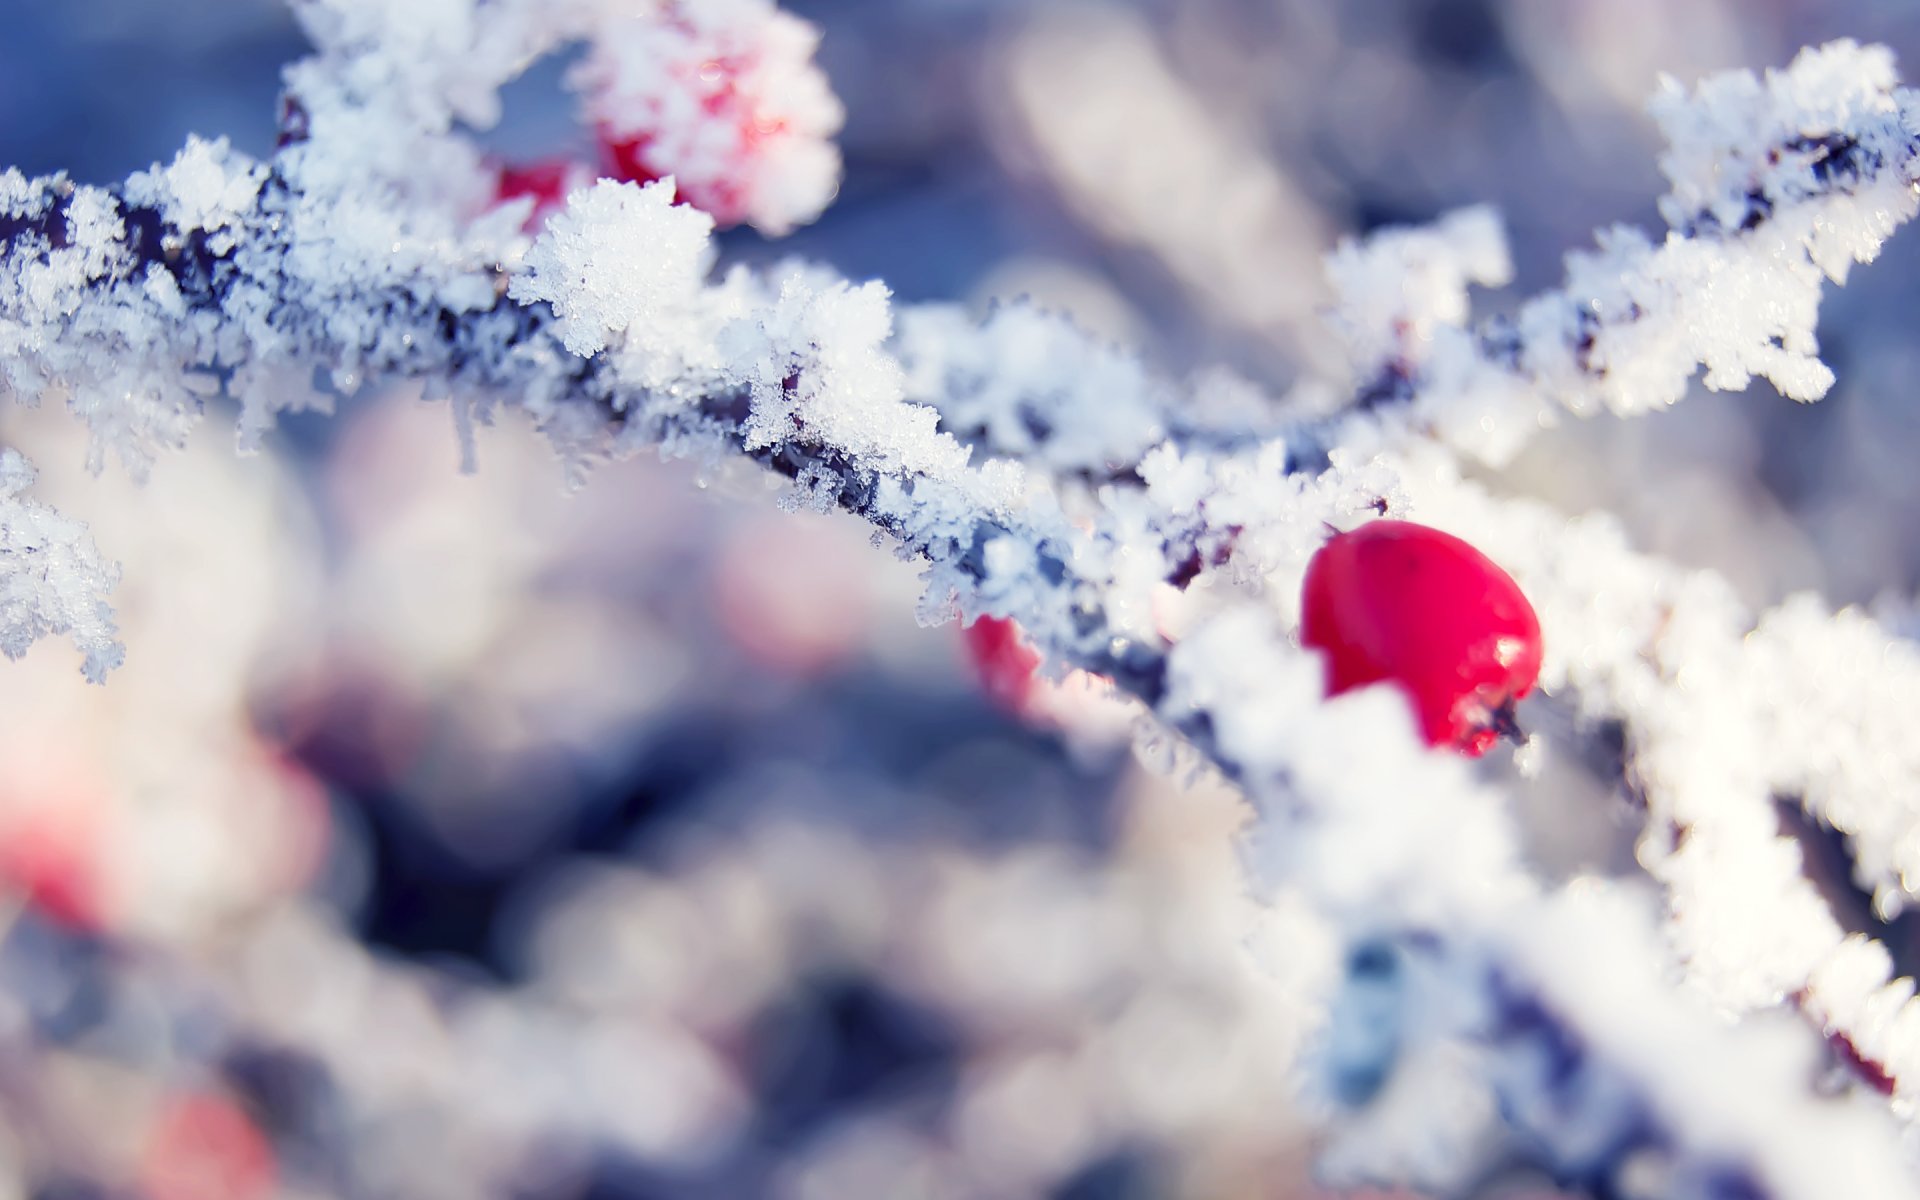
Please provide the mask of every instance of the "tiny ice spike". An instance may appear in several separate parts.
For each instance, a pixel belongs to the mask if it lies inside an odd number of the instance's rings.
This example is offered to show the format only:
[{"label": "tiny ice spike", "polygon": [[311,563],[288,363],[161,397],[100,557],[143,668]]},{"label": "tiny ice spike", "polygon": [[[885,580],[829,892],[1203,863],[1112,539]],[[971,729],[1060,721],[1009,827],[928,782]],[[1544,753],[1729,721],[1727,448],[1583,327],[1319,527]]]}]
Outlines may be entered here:
[{"label": "tiny ice spike", "polygon": [[1324,653],[1328,695],[1384,681],[1399,683],[1413,703],[1424,736],[1430,745],[1450,747],[1477,758],[1505,732],[1513,731],[1512,703],[1532,690],[1542,663],[1541,628],[1533,608],[1512,577],[1467,542],[1438,530],[1405,521],[1378,520],[1332,538],[1312,557],[1304,580],[1302,643]]}]

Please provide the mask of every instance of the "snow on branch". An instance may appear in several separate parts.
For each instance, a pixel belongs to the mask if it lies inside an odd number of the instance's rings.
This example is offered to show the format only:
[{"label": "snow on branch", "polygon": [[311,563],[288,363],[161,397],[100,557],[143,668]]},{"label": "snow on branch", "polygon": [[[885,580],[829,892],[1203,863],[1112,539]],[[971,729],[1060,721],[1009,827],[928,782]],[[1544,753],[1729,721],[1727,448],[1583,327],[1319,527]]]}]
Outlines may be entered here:
[{"label": "snow on branch", "polygon": [[[1411,401],[1406,420],[1474,456],[1502,462],[1559,412],[1636,414],[1680,401],[1697,368],[1707,388],[1738,391],[1758,375],[1795,400],[1824,396],[1833,376],[1817,355],[1815,327],[1823,283],[1844,283],[1852,263],[1872,260],[1887,237],[1920,209],[1914,187],[1920,100],[1896,84],[1890,53],[1842,41],[1803,52],[1783,71],[1731,73],[1706,81],[1691,96],[1669,80],[1652,108],[1672,146],[1661,165],[1673,187],[1659,205],[1671,229],[1660,242],[1625,226],[1602,232],[1596,251],[1569,256],[1566,284],[1523,305],[1513,322],[1488,321],[1469,333],[1450,319],[1458,283],[1446,277],[1420,301],[1432,317],[1429,328],[1405,321],[1407,335],[1374,375]],[[1479,269],[1499,282],[1497,258]],[[1486,260],[1491,251],[1468,249],[1461,253]]]},{"label": "snow on branch", "polygon": [[[1284,421],[1298,463],[1318,467],[1330,447],[1357,451],[1432,436],[1471,456],[1502,463],[1563,414],[1641,413],[1680,401],[1696,371],[1713,390],[1740,390],[1758,375],[1795,400],[1817,400],[1833,382],[1814,338],[1819,298],[1825,282],[1844,283],[1852,263],[1870,261],[1890,234],[1919,210],[1920,98],[1897,83],[1888,51],[1843,41],[1804,51],[1783,71],[1728,73],[1687,92],[1668,80],[1652,108],[1672,147],[1661,164],[1673,187],[1659,205],[1671,228],[1661,241],[1624,225],[1601,232],[1596,250],[1570,254],[1564,284],[1521,305],[1516,317],[1470,322],[1469,287],[1505,285],[1513,270],[1496,215],[1485,209],[1463,210],[1425,229],[1391,230],[1340,247],[1331,258],[1332,325],[1351,367],[1345,400],[1331,416]],[[915,398],[952,409],[955,430],[975,436],[986,452],[1057,460],[1055,467],[1120,479],[1158,442],[1129,430],[1179,431],[1183,414],[1205,395],[1114,373],[1107,349],[1061,332],[1034,388],[956,338],[957,317],[907,315],[903,352],[915,367]],[[984,344],[1004,352],[1017,335],[1033,348],[1046,317],[994,314]],[[1049,377],[1107,384],[1048,385]]]},{"label": "snow on branch", "polygon": [[99,682],[121,662],[125,649],[115,638],[115,623],[105,596],[117,580],[118,571],[102,559],[83,525],[22,494],[35,480],[34,470],[17,450],[0,450],[0,651],[17,660],[39,638],[66,634],[83,657],[82,671],[91,681]]},{"label": "snow on branch", "polygon": [[[1263,818],[1248,858],[1263,885],[1298,898],[1349,952],[1344,986],[1381,988],[1405,1000],[1377,1010],[1379,1061],[1328,1077],[1404,1083],[1413,1064],[1449,1054],[1539,1160],[1599,1187],[1653,1155],[1676,1195],[1905,1196],[1914,1191],[1892,1126],[1811,1097],[1768,1029],[1724,1029],[1658,982],[1648,924],[1611,901],[1548,895],[1529,874],[1502,800],[1454,759],[1421,748],[1402,698],[1379,688],[1324,703],[1319,661],[1293,644],[1289,590],[1326,526],[1443,503],[1416,435],[1498,459],[1558,410],[1637,412],[1676,400],[1701,365],[1710,387],[1743,386],[1756,373],[1801,399],[1827,387],[1812,339],[1818,293],[1915,211],[1915,97],[1895,89],[1885,53],[1836,43],[1765,79],[1732,75],[1660,102],[1671,140],[1666,241],[1616,230],[1513,322],[1467,327],[1466,286],[1505,278],[1505,249],[1485,213],[1343,250],[1335,261],[1355,401],[1334,418],[1290,425],[1241,389],[1208,404],[1049,320],[1012,308],[976,327],[940,310],[910,314],[897,345],[886,291],[806,267],[714,272],[713,222],[748,219],[775,233],[818,212],[831,190],[837,106],[806,62],[812,35],[758,0],[655,3],[306,0],[299,9],[320,53],[289,70],[281,150],[264,163],[203,140],[117,189],[0,175],[0,377],[17,400],[62,397],[93,429],[95,453],[134,463],[180,438],[215,388],[239,400],[244,437],[286,410],[404,378],[450,392],[462,420],[514,406],[534,417],[571,461],[632,452],[750,459],[792,481],[795,501],[864,518],[928,571],[923,614],[1015,617],[1053,661],[1109,677],[1244,789]],[[527,202],[496,203],[493,173],[459,127],[491,124],[503,82],[572,38],[591,44],[576,78],[590,119],[624,148],[633,181],[582,188],[529,240]],[[1660,646],[1603,643],[1603,662],[1583,676],[1564,661],[1558,678],[1594,695],[1614,687],[1629,714],[1670,719],[1690,745],[1668,757],[1650,740],[1646,769],[1671,763],[1675,812],[1769,713],[1680,708],[1673,689],[1634,673]],[[30,614],[7,631],[74,630],[95,672],[110,664],[90,552],[66,550],[79,569],[37,578],[7,563]],[[1478,1150],[1435,1127],[1450,1106],[1426,1095],[1374,1143],[1431,1143],[1424,1175],[1460,1186]],[[1768,768],[1856,834],[1880,828],[1815,761]],[[1331,1126],[1358,1130],[1392,1101],[1364,1083],[1340,1091]],[[1204,594],[1183,637],[1168,637],[1155,606],[1183,588]],[[1742,860],[1791,898],[1778,845],[1741,845]],[[1740,624],[1702,601],[1713,635],[1685,648],[1724,653]],[[1548,621],[1580,603],[1545,574]],[[43,528],[71,532],[41,510],[10,500]],[[1745,799],[1722,823],[1745,830],[1754,806]],[[1323,995],[1335,1031],[1351,1012]]]},{"label": "snow on branch", "polygon": [[[1632,554],[1614,528],[1592,519],[1575,528],[1547,510],[1490,499],[1457,484],[1444,463],[1417,462],[1397,472],[1421,487],[1375,482],[1380,502],[1458,531],[1514,567],[1548,620],[1549,676],[1588,718],[1626,721],[1633,782],[1649,808],[1640,858],[1669,890],[1675,943],[1695,983],[1734,1012],[1794,1001],[1887,1079],[1901,1110],[1910,1113],[1920,1061],[1920,1010],[1881,944],[1845,930],[1804,873],[1800,844],[1780,832],[1776,801],[1787,796],[1848,837],[1856,882],[1873,893],[1883,917],[1898,912],[1911,892],[1920,817],[1903,782],[1920,775],[1904,725],[1920,690],[1913,648],[1859,613],[1830,614],[1808,597],[1754,622],[1722,582]],[[1291,443],[1387,449],[1427,431],[1465,449],[1510,454],[1555,394],[1571,411],[1638,410],[1644,397],[1678,398],[1698,363],[1709,364],[1709,386],[1744,386],[1750,368],[1806,399],[1826,388],[1826,369],[1812,356],[1815,307],[1823,276],[1841,281],[1914,206],[1906,119],[1912,98],[1894,93],[1888,56],[1840,45],[1807,54],[1764,84],[1743,73],[1708,82],[1693,98],[1669,84],[1657,107],[1675,145],[1665,164],[1675,189],[1661,206],[1676,229],[1659,249],[1636,233],[1610,236],[1630,253],[1574,259],[1567,288],[1532,302],[1519,323],[1467,331],[1466,285],[1503,283],[1510,269],[1497,229],[1482,211],[1344,246],[1330,265],[1356,377],[1372,380],[1336,420],[1291,430]],[[1190,482],[1184,527],[1162,515],[1157,527],[1196,570],[1209,565],[1289,591],[1306,547],[1273,544],[1231,471],[1160,449],[1089,456],[1099,433],[1179,411],[1178,390],[1162,384],[1020,392],[955,356],[950,335],[922,340],[947,381],[947,420],[992,452],[1051,458],[1064,469],[1101,480],[1106,505],[1142,504],[1119,495],[1133,483],[1164,493],[1176,474]],[[1114,380],[1114,375],[1064,365],[1067,337],[1058,333],[1049,368],[1059,378]],[[1530,374],[1530,364],[1558,363],[1559,385]],[[1595,307],[1568,306],[1578,296],[1629,297]],[[987,328],[1011,326],[1017,317],[996,313]],[[1105,361],[1095,346],[1074,365]]]},{"label": "snow on branch", "polygon": [[1920,1010],[1882,945],[1848,932],[1805,873],[1801,843],[1782,833],[1779,806],[1785,800],[1847,836],[1855,883],[1872,893],[1883,919],[1910,903],[1916,878],[1911,858],[1920,839],[1920,803],[1905,783],[1920,776],[1906,717],[1920,693],[1920,650],[1856,610],[1832,614],[1813,596],[1801,595],[1756,619],[1712,573],[1683,570],[1632,551],[1617,526],[1601,516],[1571,522],[1544,506],[1494,498],[1429,462],[1409,500],[1423,519],[1475,539],[1511,566],[1547,621],[1544,687],[1575,702],[1584,720],[1623,723],[1630,783],[1646,808],[1639,860],[1668,891],[1669,935],[1694,984],[1724,1011],[1743,1013],[1794,1001],[1885,1076],[1901,1111],[1910,1116],[1920,1092]]},{"label": "snow on branch", "polygon": [[[1395,1006],[1355,1004],[1341,992],[1328,997],[1333,1047],[1360,1045],[1365,1053],[1325,1064],[1332,1080],[1348,1079],[1346,1100],[1388,1109],[1390,1120],[1372,1122],[1364,1108],[1353,1131],[1373,1172],[1402,1152],[1421,1165],[1420,1182],[1450,1190],[1466,1187],[1487,1131],[1450,1129],[1460,1110],[1509,1112],[1524,1153],[1598,1189],[1619,1187],[1630,1162],[1657,1163],[1667,1196],[1722,1196],[1735,1178],[1757,1196],[1820,1196],[1835,1159],[1846,1159],[1848,1194],[1914,1195],[1897,1137],[1865,1111],[1806,1095],[1809,1049],[1778,1024],[1728,1030],[1669,990],[1656,965],[1663,957],[1651,917],[1608,889],[1591,883],[1551,897],[1525,871],[1512,821],[1498,799],[1452,758],[1420,751],[1399,697],[1374,690],[1317,704],[1318,667],[1245,610],[1198,629],[1173,650],[1174,704],[1204,709],[1261,816],[1248,857],[1256,878],[1307,896],[1349,949],[1347,989],[1384,978],[1396,994]],[[1443,1051],[1475,1064],[1468,1075],[1394,1095],[1394,1079]],[[1387,1027],[1361,1035],[1340,1030],[1353,1020]]]}]

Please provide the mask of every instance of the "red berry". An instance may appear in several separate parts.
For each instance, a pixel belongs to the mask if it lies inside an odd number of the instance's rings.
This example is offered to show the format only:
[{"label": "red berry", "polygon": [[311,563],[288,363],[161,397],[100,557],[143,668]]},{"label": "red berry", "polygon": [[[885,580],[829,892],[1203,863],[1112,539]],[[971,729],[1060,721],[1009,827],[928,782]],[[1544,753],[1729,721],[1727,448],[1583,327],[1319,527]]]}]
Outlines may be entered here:
[{"label": "red berry", "polygon": [[505,164],[500,167],[495,189],[495,204],[502,203],[523,197],[531,197],[535,204],[525,224],[529,230],[538,228],[549,214],[563,205],[569,192],[592,182],[592,170],[570,159],[554,158],[523,164]]},{"label": "red berry", "polygon": [[1016,714],[1025,711],[1033,697],[1036,685],[1036,671],[1041,661],[1040,653],[1025,642],[1020,626],[1011,619],[982,616],[964,629],[965,643],[979,679],[990,696],[1005,709]]},{"label": "red berry", "polygon": [[[626,139],[616,138],[603,128],[599,132],[598,138],[607,173],[613,178],[643,185],[658,180],[669,172],[658,170],[648,159],[653,140],[649,134]],[[683,204],[686,200],[682,195],[679,199]]]},{"label": "red berry", "polygon": [[1405,521],[1378,520],[1332,538],[1311,559],[1304,582],[1302,644],[1324,652],[1328,695],[1384,681],[1397,682],[1413,702],[1423,735],[1431,746],[1448,745],[1471,757],[1483,754],[1501,734],[1516,734],[1511,705],[1533,688],[1543,657],[1538,617],[1512,578],[1472,546],[1446,533]]}]

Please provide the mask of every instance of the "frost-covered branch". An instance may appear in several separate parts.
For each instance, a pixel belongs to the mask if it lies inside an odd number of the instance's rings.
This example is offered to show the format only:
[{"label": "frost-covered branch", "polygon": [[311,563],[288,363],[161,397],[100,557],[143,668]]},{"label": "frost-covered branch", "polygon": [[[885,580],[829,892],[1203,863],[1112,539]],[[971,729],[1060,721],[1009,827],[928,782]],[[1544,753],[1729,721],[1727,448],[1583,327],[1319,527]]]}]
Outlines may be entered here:
[{"label": "frost-covered branch", "polygon": [[104,593],[116,579],[118,570],[103,560],[82,525],[21,494],[34,482],[34,471],[16,450],[0,450],[0,652],[19,659],[36,639],[50,635],[67,635],[83,658],[83,673],[96,683],[121,661],[125,649],[115,638],[116,628]]},{"label": "frost-covered branch", "polygon": [[[1908,645],[1858,613],[1830,616],[1805,597],[1755,623],[1720,582],[1631,554],[1612,527],[1591,520],[1576,530],[1552,513],[1429,482],[1407,493],[1376,481],[1381,498],[1461,533],[1515,567],[1548,616],[1548,646],[1578,653],[1550,664],[1549,680],[1592,718],[1626,720],[1635,782],[1650,807],[1640,857],[1671,891],[1675,940],[1695,980],[1719,1003],[1741,1011],[1793,998],[1891,1079],[1905,1108],[1914,1071],[1912,984],[1897,980],[1884,946],[1845,931],[1803,872],[1801,847],[1779,833],[1775,797],[1797,797],[1816,818],[1847,833],[1857,879],[1889,914],[1905,902],[1916,840],[1904,719],[1920,695]],[[1575,257],[1566,287],[1529,303],[1518,320],[1468,327],[1467,284],[1504,282],[1510,269],[1496,225],[1481,212],[1343,247],[1332,263],[1341,329],[1362,388],[1341,413],[1282,432],[1266,461],[1313,464],[1299,445],[1388,449],[1427,433],[1466,451],[1502,459],[1557,410],[1630,412],[1678,398],[1700,363],[1711,387],[1741,387],[1757,372],[1792,396],[1814,399],[1831,380],[1812,350],[1822,276],[1839,281],[1914,209],[1908,94],[1895,92],[1886,54],[1838,46],[1807,54],[1763,85],[1743,75],[1712,82],[1691,99],[1670,85],[1657,108],[1676,146],[1665,163],[1675,188],[1661,205],[1675,229],[1658,248],[1637,233],[1613,233],[1603,255]],[[1065,473],[1099,479],[1112,506],[1133,483],[1153,493],[1155,473],[1098,432],[1163,424],[1179,407],[1179,388],[1115,378],[1108,350],[1075,342],[1065,326],[1019,312],[994,315],[987,327],[1067,382],[1025,398],[979,361],[956,358],[954,328],[908,342],[939,366],[920,390],[931,400],[946,385],[948,422],[993,450],[1049,459]],[[1191,571],[1224,565],[1239,579],[1297,580],[1298,548],[1278,554],[1256,542],[1229,473],[1190,463],[1193,520],[1162,525]],[[1398,474],[1430,482],[1447,467],[1425,461]],[[1164,482],[1171,452],[1151,450]]]},{"label": "frost-covered branch", "polygon": [[1412,502],[1425,519],[1471,534],[1510,563],[1549,616],[1548,645],[1580,648],[1579,654],[1551,654],[1546,685],[1575,701],[1586,718],[1624,723],[1632,780],[1647,809],[1639,860],[1669,891],[1672,937],[1693,981],[1719,1006],[1741,1013],[1794,1000],[1886,1076],[1902,1111],[1911,1113],[1920,1072],[1920,1011],[1882,944],[1847,932],[1804,871],[1802,846],[1781,832],[1777,805],[1785,798],[1846,837],[1855,881],[1887,919],[1912,903],[1920,808],[1907,781],[1920,776],[1907,716],[1920,696],[1920,651],[1860,611],[1829,612],[1814,596],[1802,595],[1756,618],[1711,573],[1682,570],[1631,551],[1612,522],[1592,517],[1573,524],[1542,506],[1500,501],[1454,481],[1418,488]]},{"label": "frost-covered branch", "polygon": [[[1561,415],[1637,414],[1680,401],[1697,371],[1710,389],[1741,390],[1757,375],[1794,400],[1817,400],[1833,381],[1818,355],[1815,328],[1821,288],[1876,256],[1885,239],[1920,208],[1920,99],[1897,83],[1889,51],[1841,42],[1802,53],[1786,70],[1718,76],[1690,93],[1668,80],[1652,108],[1671,144],[1661,164],[1672,188],[1659,204],[1670,230],[1661,241],[1628,226],[1602,232],[1597,250],[1570,255],[1565,283],[1523,304],[1516,316],[1470,322],[1469,287],[1505,285],[1513,271],[1498,220],[1488,209],[1465,210],[1424,229],[1393,230],[1341,246],[1330,262],[1333,330],[1344,345],[1351,376],[1343,396],[1317,380],[1266,417],[1293,447],[1297,466],[1318,470],[1332,448],[1354,452],[1427,436],[1479,458],[1501,463]],[[1125,355],[1075,333],[1061,320],[1017,309],[991,316],[978,343],[962,336],[963,316],[938,310],[905,316],[903,352],[912,366],[915,398],[949,411],[952,425],[991,453],[1040,460],[1058,472],[1118,481],[1132,473],[1140,456],[1222,404],[1246,408],[1246,389],[1210,376],[1184,387],[1138,376]],[[1332,410],[1301,418],[1296,409]]]}]

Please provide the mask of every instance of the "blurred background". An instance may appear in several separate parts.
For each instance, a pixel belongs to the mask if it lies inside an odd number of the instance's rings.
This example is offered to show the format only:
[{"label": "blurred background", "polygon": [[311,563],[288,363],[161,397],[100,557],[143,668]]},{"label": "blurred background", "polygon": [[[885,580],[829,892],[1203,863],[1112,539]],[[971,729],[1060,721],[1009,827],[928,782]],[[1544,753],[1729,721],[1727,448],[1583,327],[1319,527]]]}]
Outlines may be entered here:
[{"label": "blurred background", "polygon": [[[253,1200],[276,1196],[610,1200],[692,1197],[1383,1197],[1315,1182],[1296,1076],[1313,1034],[1293,998],[1334,964],[1241,892],[1232,841],[1245,813],[1224,787],[1164,771],[1167,754],[1091,681],[994,690],[958,630],[915,625],[916,576],[849,521],[779,512],[764,481],[642,461],[601,469],[579,493],[526,429],[482,430],[478,474],[464,475],[446,408],[393,393],[290,422],[248,459],[218,418],[144,483],[84,475],[78,427],[59,413],[5,411],[1,433],[43,469],[42,496],[85,520],[125,574],[116,594],[129,660],[104,689],[82,685],[69,649],[51,641],[0,672],[0,1200]],[[1519,276],[1490,312],[1558,279],[1561,255],[1616,220],[1656,227],[1658,137],[1641,108],[1660,76],[1782,64],[1802,44],[1851,35],[1920,62],[1920,27],[1907,0],[1048,0],[804,0],[789,6],[823,27],[822,62],[848,107],[845,186],[822,222],[779,243],[728,233],[730,258],[814,257],[913,301],[1032,296],[1178,374],[1219,363],[1278,391],[1326,369],[1319,257],[1341,237],[1488,202],[1506,216]],[[1838,604],[1910,597],[1920,563],[1920,418],[1910,404],[1920,243],[1909,235],[1828,302],[1821,339],[1840,386],[1804,409],[1770,393],[1701,397],[1650,420],[1582,423],[1543,439],[1497,483],[1579,511],[1613,509],[1645,548],[1724,572],[1756,606],[1811,587]],[[0,0],[0,163],[105,183],[174,152],[191,131],[270,151],[279,67],[305,50],[284,7],[269,0]],[[1571,763],[1546,780],[1589,816],[1537,847],[1548,870],[1626,869],[1632,827],[1608,779]],[[492,146],[518,159],[587,150],[552,61],[516,83]],[[1519,1156],[1467,1186],[1492,1197],[1555,1195]]]}]

